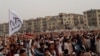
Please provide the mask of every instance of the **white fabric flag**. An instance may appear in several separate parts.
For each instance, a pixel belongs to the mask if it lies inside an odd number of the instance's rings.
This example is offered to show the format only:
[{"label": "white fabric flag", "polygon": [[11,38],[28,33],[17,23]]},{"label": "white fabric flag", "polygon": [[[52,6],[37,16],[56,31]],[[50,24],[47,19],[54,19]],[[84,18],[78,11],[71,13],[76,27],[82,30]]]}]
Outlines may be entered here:
[{"label": "white fabric flag", "polygon": [[14,10],[9,10],[9,36],[10,36],[14,33],[18,31],[21,27],[23,22],[22,21],[18,16],[16,13],[17,12],[12,11]]}]

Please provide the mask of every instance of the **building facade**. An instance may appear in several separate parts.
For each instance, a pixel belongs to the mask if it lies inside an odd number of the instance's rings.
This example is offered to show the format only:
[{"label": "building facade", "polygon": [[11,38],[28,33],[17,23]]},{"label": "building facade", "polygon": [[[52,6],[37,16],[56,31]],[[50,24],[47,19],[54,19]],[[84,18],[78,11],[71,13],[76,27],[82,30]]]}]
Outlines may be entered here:
[{"label": "building facade", "polygon": [[59,16],[62,20],[63,26],[64,24],[65,29],[71,29],[75,28],[80,29],[84,29],[86,24],[85,23],[85,19],[83,15],[77,14],[72,14],[74,13],[68,14],[64,13],[60,13]]},{"label": "building facade", "polygon": [[[44,17],[39,17],[36,19],[30,18],[32,19],[27,20],[23,20],[23,23],[22,28],[17,32],[22,32],[20,33],[27,32],[33,32],[31,33],[40,32],[54,31],[63,30],[61,29],[66,30],[71,30],[75,28],[78,29],[85,29],[94,27],[99,28],[100,28],[100,10],[99,9],[97,10],[89,10],[84,12],[84,15],[72,13],[67,14],[65,13],[59,13],[58,15],[54,16],[47,16],[43,18]],[[8,27],[9,29],[8,23],[3,23],[5,24],[0,24],[0,34],[3,33],[9,34],[8,33],[8,29],[9,31]]]},{"label": "building facade", "polygon": [[6,34],[10,33],[8,32],[9,30],[9,26],[8,25],[10,24],[7,23],[2,23],[4,24],[0,24],[0,35],[4,36],[2,35]]},{"label": "building facade", "polygon": [[60,30],[62,25],[61,24],[60,18],[57,16],[51,16],[50,18],[50,16],[46,19],[48,19],[47,22],[47,30],[49,31]]},{"label": "building facade", "polygon": [[3,35],[4,31],[4,24],[0,24],[0,35]]},{"label": "building facade", "polygon": [[84,16],[86,19],[89,30],[91,27],[92,29],[96,28],[100,28],[100,9],[94,10],[96,9],[92,9],[84,12]]}]

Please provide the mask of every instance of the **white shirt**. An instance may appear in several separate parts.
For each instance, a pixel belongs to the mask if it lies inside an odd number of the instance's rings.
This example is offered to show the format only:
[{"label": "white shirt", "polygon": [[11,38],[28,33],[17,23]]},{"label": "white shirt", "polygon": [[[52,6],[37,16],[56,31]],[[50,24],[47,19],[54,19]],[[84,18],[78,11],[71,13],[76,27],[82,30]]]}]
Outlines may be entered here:
[{"label": "white shirt", "polygon": [[19,56],[19,54],[14,54],[14,56]]},{"label": "white shirt", "polygon": [[62,49],[62,45],[63,44],[59,43],[58,48],[59,53],[63,53]]},{"label": "white shirt", "polygon": [[96,50],[99,54],[100,52],[100,40],[96,41]]}]

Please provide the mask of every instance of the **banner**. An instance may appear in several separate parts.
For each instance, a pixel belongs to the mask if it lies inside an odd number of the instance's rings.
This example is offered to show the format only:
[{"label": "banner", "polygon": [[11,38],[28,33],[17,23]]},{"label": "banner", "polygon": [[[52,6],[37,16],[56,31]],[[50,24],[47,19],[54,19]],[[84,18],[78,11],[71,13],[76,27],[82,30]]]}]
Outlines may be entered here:
[{"label": "banner", "polygon": [[23,22],[22,21],[18,16],[16,13],[17,12],[12,11],[14,10],[9,10],[9,36],[10,36],[14,33],[18,31],[21,27]]}]

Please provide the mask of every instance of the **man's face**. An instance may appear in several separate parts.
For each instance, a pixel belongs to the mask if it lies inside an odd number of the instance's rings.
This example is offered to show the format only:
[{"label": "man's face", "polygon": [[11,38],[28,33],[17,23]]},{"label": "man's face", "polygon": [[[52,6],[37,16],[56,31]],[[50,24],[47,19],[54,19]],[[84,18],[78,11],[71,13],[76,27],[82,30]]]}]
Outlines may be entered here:
[{"label": "man's face", "polygon": [[44,44],[40,47],[43,48],[44,48]]},{"label": "man's face", "polygon": [[54,50],[54,44],[51,44],[50,47],[51,50]]},{"label": "man's face", "polygon": [[14,50],[14,47],[12,45],[11,50]]},{"label": "man's face", "polygon": [[21,54],[21,56],[26,56],[27,55],[25,51],[24,53]]},{"label": "man's face", "polygon": [[45,56],[49,56],[49,51],[47,49],[45,52]]}]

